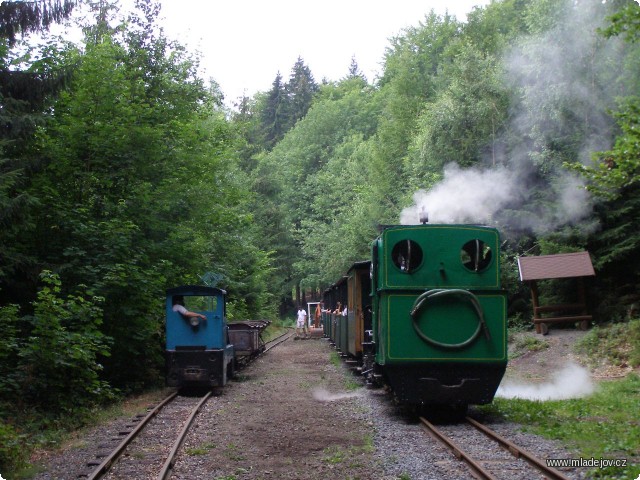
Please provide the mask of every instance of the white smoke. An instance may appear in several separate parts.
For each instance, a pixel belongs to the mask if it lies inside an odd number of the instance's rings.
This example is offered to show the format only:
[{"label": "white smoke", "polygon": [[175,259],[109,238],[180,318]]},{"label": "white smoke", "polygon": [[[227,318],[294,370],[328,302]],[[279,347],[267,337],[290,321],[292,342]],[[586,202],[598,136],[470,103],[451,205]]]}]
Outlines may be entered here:
[{"label": "white smoke", "polygon": [[426,211],[428,215],[429,222],[450,224],[471,222],[478,223],[488,223],[496,212],[502,208],[517,196],[516,183],[511,173],[504,168],[483,171],[475,168],[463,170],[455,164],[450,164],[445,167],[443,180],[429,191],[419,190],[414,195],[414,205],[401,211],[400,224],[420,224],[420,215]]},{"label": "white smoke", "polygon": [[516,230],[528,230],[542,235],[565,225],[575,225],[590,217],[593,203],[582,179],[565,169],[549,155],[548,144],[572,135],[583,140],[584,144],[576,147],[577,156],[574,160],[591,165],[591,153],[611,148],[613,120],[607,111],[615,106],[615,82],[609,81],[608,73],[621,62],[620,40],[615,38],[604,40],[596,31],[607,23],[601,0],[593,0],[578,3],[566,2],[566,15],[557,19],[556,27],[538,36],[532,36],[513,46],[503,59],[508,88],[519,96],[512,101],[514,109],[509,112],[508,139],[498,139],[495,144],[508,146],[508,150],[496,150],[487,162],[500,167],[462,169],[451,165],[445,167],[443,181],[428,191],[420,190],[414,194],[414,204],[401,213],[400,223],[417,224],[425,213],[431,223],[477,223],[496,224]]},{"label": "white smoke", "polygon": [[539,384],[512,383],[508,381],[503,382],[498,389],[496,393],[496,397],[505,398],[514,398],[543,401],[552,400],[560,400],[585,397],[593,393],[595,388],[591,377],[588,370],[575,363],[571,362],[558,372],[554,376],[551,382]]},{"label": "white smoke", "polygon": [[323,388],[317,388],[312,391],[312,395],[315,400],[322,402],[331,402],[348,398],[358,397],[362,394],[359,391],[347,393],[331,393]]}]

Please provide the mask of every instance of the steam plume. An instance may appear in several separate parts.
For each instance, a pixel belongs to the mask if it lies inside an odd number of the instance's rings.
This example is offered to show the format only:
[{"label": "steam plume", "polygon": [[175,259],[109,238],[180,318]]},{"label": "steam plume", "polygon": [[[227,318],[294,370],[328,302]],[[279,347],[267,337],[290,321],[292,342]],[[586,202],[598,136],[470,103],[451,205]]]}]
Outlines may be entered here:
[{"label": "steam plume", "polygon": [[594,386],[589,372],[584,368],[572,362],[554,375],[553,381],[542,384],[524,384],[504,382],[497,390],[496,396],[502,398],[514,398],[543,401],[548,400],[560,400],[574,398],[578,398],[590,395],[594,390]]},{"label": "steam plume", "polygon": [[312,391],[312,395],[315,400],[322,402],[331,402],[343,399],[356,397],[360,396],[360,392],[342,393],[333,394],[329,392],[323,388],[317,388]]},{"label": "steam plume", "polygon": [[415,224],[419,223],[421,211],[426,211],[429,216],[429,221],[435,223],[442,223],[489,222],[496,212],[512,201],[513,197],[517,195],[516,185],[510,172],[504,168],[483,171],[478,169],[461,170],[456,164],[449,164],[445,168],[443,181],[429,191],[419,190],[414,195],[414,205],[404,210],[401,214],[401,224]]},{"label": "steam plume", "polygon": [[509,123],[503,127],[509,138],[496,138],[494,144],[504,147],[495,150],[485,163],[492,166],[465,170],[451,165],[445,167],[443,180],[428,191],[420,190],[414,194],[414,204],[403,211],[400,220],[404,224],[418,224],[421,211],[427,213],[430,221],[436,223],[480,223],[495,224],[512,231],[531,231],[541,235],[563,226],[583,223],[592,213],[592,201],[581,178],[565,170],[549,149],[553,143],[580,140],[582,144],[574,144],[575,160],[591,165],[591,152],[610,149],[613,121],[607,110],[615,107],[615,65],[622,64],[621,41],[615,38],[604,40],[596,31],[606,23],[607,4],[598,0],[576,2],[565,1],[565,15],[557,20],[555,27],[537,36],[531,36],[514,46],[503,59],[506,74],[505,87],[518,95],[511,103],[513,108],[509,113]]}]

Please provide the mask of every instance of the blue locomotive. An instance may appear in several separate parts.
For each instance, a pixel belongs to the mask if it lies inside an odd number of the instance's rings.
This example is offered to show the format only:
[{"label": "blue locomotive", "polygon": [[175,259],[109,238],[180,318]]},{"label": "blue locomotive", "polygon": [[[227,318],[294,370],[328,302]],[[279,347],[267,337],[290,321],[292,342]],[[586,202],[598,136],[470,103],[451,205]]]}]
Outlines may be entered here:
[{"label": "blue locomotive", "polygon": [[[168,386],[177,387],[213,387],[224,386],[233,373],[234,365],[234,348],[229,339],[225,308],[226,292],[220,288],[190,285],[168,289],[166,297],[166,347],[165,351],[166,367],[166,381]],[[188,316],[184,311],[194,314]]]},{"label": "blue locomotive", "polygon": [[215,287],[192,285],[169,288],[166,293],[165,313],[166,317],[166,345],[165,350],[166,372],[166,385],[172,387],[199,387],[208,388],[224,386],[238,368],[244,366],[252,359],[266,349],[262,334],[271,321],[265,320],[250,320],[227,322],[226,309],[226,291]]}]

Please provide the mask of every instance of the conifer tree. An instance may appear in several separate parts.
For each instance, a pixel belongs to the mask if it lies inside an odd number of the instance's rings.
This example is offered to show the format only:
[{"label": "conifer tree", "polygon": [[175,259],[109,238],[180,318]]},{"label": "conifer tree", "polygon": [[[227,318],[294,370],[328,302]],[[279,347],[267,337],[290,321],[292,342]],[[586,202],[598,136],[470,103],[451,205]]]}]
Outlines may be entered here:
[{"label": "conifer tree", "polygon": [[283,136],[286,131],[286,122],[285,113],[287,100],[285,88],[282,82],[282,75],[278,72],[272,84],[272,89],[268,92],[265,106],[261,112],[261,122],[265,147],[270,150]]},{"label": "conifer tree", "polygon": [[314,79],[309,67],[305,65],[302,58],[298,57],[291,74],[290,79],[286,86],[286,90],[288,101],[288,128],[293,127],[297,121],[303,118],[307,113],[313,100],[314,95],[318,90],[318,86]]},{"label": "conifer tree", "polygon": [[351,79],[355,78],[359,78],[365,81],[366,83],[366,77],[361,71],[358,64],[356,59],[354,55],[351,59],[351,62],[349,67],[348,78]]},{"label": "conifer tree", "polygon": [[52,24],[57,23],[69,18],[74,8],[77,4],[79,0],[37,0],[33,1],[3,1],[0,5],[0,38],[7,39],[11,47],[16,43],[18,34],[26,35],[30,33],[46,31]]}]

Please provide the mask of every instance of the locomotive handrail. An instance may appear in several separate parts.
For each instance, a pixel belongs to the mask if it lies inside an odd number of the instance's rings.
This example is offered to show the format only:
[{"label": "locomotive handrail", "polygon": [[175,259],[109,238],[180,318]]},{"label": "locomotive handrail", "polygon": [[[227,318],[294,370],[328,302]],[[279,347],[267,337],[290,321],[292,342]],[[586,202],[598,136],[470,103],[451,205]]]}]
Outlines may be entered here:
[{"label": "locomotive handrail", "polygon": [[[468,290],[458,289],[432,289],[424,292],[417,297],[410,312],[413,327],[419,337],[424,341],[434,346],[447,349],[462,349],[474,343],[483,331],[487,340],[491,339],[489,330],[484,318],[484,314],[481,306],[476,296]],[[454,344],[440,342],[429,337],[420,330],[417,320],[420,311],[432,298],[454,295],[467,299],[471,303],[478,318],[478,326],[474,333],[466,340],[462,342]]]}]

